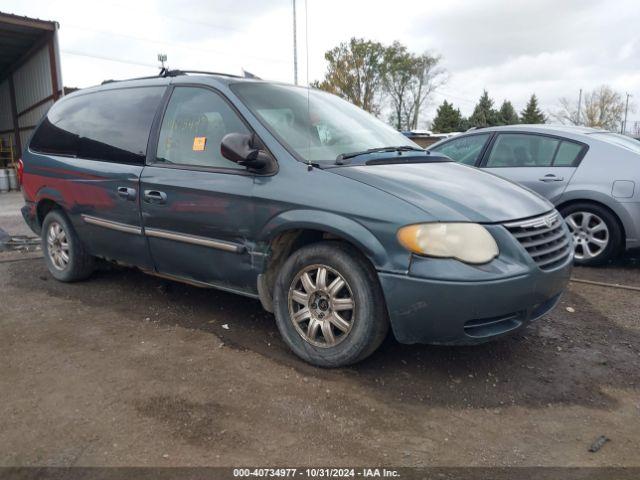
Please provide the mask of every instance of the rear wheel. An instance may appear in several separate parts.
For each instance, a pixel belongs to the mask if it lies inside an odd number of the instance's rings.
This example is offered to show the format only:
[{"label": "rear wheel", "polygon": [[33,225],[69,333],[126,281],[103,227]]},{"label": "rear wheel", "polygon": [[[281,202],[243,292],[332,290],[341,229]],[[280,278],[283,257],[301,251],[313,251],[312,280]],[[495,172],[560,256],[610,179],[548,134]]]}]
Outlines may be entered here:
[{"label": "rear wheel", "polygon": [[601,265],[614,258],[618,254],[622,239],[622,232],[616,217],[606,209],[598,205],[589,203],[579,203],[560,209],[573,238],[574,252],[574,261],[575,265],[592,266]]},{"label": "rear wheel", "polygon": [[370,355],[382,342],[388,330],[388,321],[383,295],[374,269],[355,249],[339,242],[322,242],[304,247],[293,253],[283,266],[277,278],[274,295],[274,303],[277,325],[286,343],[297,355],[308,362],[321,367],[337,367],[355,363]]},{"label": "rear wheel", "polygon": [[94,268],[94,258],[87,253],[66,215],[60,210],[54,209],[47,214],[43,223],[41,236],[42,248],[47,266],[51,274],[58,280],[65,282],[71,282],[85,279],[90,276]]}]

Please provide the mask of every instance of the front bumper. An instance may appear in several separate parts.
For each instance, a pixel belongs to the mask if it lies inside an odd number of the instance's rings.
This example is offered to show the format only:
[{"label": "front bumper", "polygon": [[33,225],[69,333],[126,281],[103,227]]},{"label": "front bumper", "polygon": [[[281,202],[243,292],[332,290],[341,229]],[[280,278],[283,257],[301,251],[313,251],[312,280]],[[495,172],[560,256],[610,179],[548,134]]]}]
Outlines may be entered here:
[{"label": "front bumper", "polygon": [[[542,271],[520,246],[512,242],[509,248],[504,248],[498,258],[485,266],[473,267],[454,260],[414,258],[408,275],[382,272],[378,273],[385,297],[393,332],[397,340],[402,343],[457,344],[472,344],[481,343],[515,331],[552,310],[557,304],[570,278],[573,260],[572,254],[561,264],[552,270]],[[493,236],[500,238],[509,235],[504,229],[499,230],[497,226]],[[503,246],[509,243],[501,242]]]}]

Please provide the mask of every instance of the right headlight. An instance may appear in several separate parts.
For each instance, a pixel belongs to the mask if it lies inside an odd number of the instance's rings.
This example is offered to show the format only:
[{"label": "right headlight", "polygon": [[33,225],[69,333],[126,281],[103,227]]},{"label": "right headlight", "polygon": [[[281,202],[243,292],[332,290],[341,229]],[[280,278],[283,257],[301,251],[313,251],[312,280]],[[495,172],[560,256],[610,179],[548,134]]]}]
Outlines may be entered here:
[{"label": "right headlight", "polygon": [[492,235],[482,225],[473,223],[426,223],[406,226],[399,229],[397,235],[399,242],[411,252],[421,255],[443,258],[453,258],[469,264],[482,264],[487,263],[497,256],[499,252],[498,247]]}]

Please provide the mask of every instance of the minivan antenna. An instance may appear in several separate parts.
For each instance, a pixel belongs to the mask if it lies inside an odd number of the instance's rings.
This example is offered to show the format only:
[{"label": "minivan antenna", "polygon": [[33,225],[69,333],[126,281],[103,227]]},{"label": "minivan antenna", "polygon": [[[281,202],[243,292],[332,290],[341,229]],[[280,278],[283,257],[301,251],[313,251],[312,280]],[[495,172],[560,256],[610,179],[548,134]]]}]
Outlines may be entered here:
[{"label": "minivan antenna", "polygon": [[[306,65],[307,102],[308,112],[309,122],[311,117],[310,112],[310,94],[309,71],[309,54],[308,37],[309,39],[308,30],[308,7],[307,0],[305,0],[304,4],[305,10],[305,53],[306,57],[305,61]],[[310,157],[308,160],[308,170],[312,170],[313,166]],[[309,136],[309,156],[311,149],[311,139]]]},{"label": "minivan antenna", "polygon": [[296,16],[296,0],[292,0],[293,4],[293,52],[294,74],[294,84],[298,86],[298,80],[297,47],[297,39]]}]

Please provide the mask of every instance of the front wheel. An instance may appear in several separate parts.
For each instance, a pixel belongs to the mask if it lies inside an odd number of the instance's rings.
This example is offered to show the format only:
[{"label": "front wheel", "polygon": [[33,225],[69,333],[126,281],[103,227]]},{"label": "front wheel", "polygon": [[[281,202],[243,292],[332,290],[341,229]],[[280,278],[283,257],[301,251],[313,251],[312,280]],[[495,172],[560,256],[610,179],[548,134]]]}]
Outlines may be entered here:
[{"label": "front wheel", "polygon": [[375,271],[363,256],[352,247],[338,242],[322,242],[303,247],[292,254],[282,267],[275,284],[274,303],[276,320],[280,333],[287,344],[299,357],[312,364],[323,367],[337,367],[355,363],[365,358],[375,351],[383,340],[388,330],[388,319],[383,295]]},{"label": "front wheel", "polygon": [[622,232],[616,217],[606,209],[598,205],[585,202],[574,204],[564,208],[560,211],[573,237],[574,253],[574,264],[584,266],[594,266],[601,265],[614,258],[618,254],[622,239]]}]

